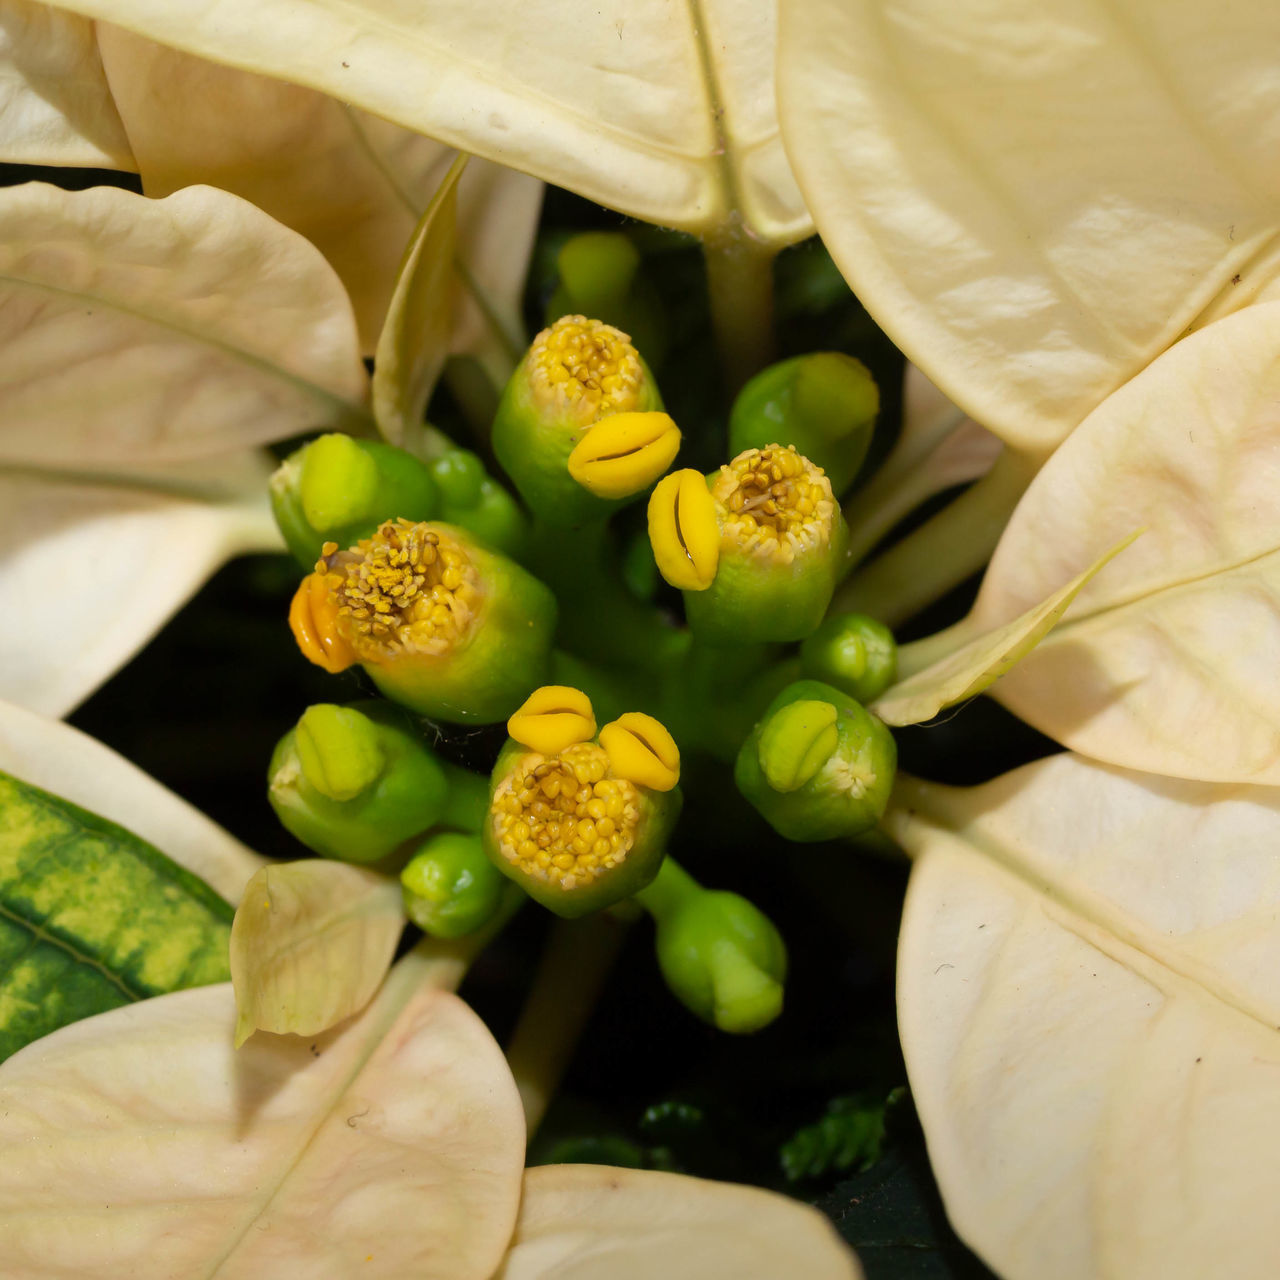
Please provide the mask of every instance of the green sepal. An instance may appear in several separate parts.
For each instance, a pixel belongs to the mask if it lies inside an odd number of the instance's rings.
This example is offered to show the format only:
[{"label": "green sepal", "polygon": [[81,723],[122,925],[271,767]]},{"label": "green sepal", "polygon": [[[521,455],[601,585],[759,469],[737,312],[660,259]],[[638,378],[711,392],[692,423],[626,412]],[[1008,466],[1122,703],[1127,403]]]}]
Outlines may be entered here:
[{"label": "green sepal", "polygon": [[438,487],[427,465],[400,448],[375,441],[361,440],[337,432],[321,436],[289,455],[272,476],[269,486],[273,514],[290,551],[302,566],[311,571],[320,555],[323,543],[330,540],[346,548],[369,536],[387,519],[404,518],[415,522],[434,519],[441,509]]},{"label": "green sepal", "polygon": [[849,486],[858,471],[869,448],[879,408],[879,391],[868,369],[860,361],[839,352],[819,352],[796,357],[771,365],[752,378],[737,396],[729,419],[730,455],[773,444],[790,444],[826,472],[837,495]]},{"label": "green sepal", "polygon": [[866,614],[846,613],[830,616],[802,644],[800,651],[802,673],[806,677],[832,685],[864,705],[879,697],[897,678],[897,645],[891,629]]},{"label": "green sepal", "polygon": [[501,908],[508,883],[487,858],[478,835],[446,832],[429,837],[420,847],[400,875],[406,913],[414,924],[433,937],[448,939],[464,936],[488,924]]},{"label": "green sepal", "polygon": [[672,993],[698,1017],[724,1031],[740,1035],[759,1031],[782,1012],[787,959],[785,944],[772,922],[748,900],[730,892],[703,889],[669,859],[655,884],[639,895],[639,900],[654,917],[656,925],[655,947],[660,969]]},{"label": "green sepal", "polygon": [[[281,824],[310,849],[325,857],[356,863],[377,862],[440,821],[448,806],[450,787],[446,770],[419,736],[403,711],[381,700],[368,700],[340,708],[325,703],[311,708],[279,742],[270,761],[268,798]],[[374,741],[381,768],[365,770],[366,785],[358,791],[331,786],[336,767],[317,772],[316,757],[341,758],[350,746],[362,762],[370,760],[369,742]],[[299,750],[299,736],[311,741]]]},{"label": "green sepal", "polygon": [[501,853],[494,832],[492,801],[499,785],[523,757],[533,753],[526,747],[509,738],[495,764],[490,783],[490,816],[483,828],[483,848],[492,864],[536,902],[562,917],[575,918],[612,906],[640,892],[654,879],[662,865],[668,840],[678,818],[682,803],[682,794],[678,787],[659,793],[637,784],[639,816],[634,841],[624,861],[593,880],[591,884],[567,890],[558,885],[531,875],[509,862]]},{"label": "green sepal", "polygon": [[557,615],[556,599],[545,585],[507,557],[488,549],[463,529],[439,523],[438,528],[460,543],[477,571],[483,598],[465,642],[442,654],[402,654],[388,661],[363,663],[364,669],[383,695],[419,714],[454,723],[492,723],[506,719],[535,687],[547,682]]},{"label": "green sepal", "polygon": [[[802,679],[788,686],[776,697],[739,750],[734,778],[741,793],[783,837],[800,843],[854,837],[875,827],[887,807],[896,769],[896,744],[887,726],[848,695],[828,684]],[[826,703],[836,709],[836,744],[828,759],[793,790],[781,791],[770,785],[769,772],[786,777],[789,757],[808,757],[818,736],[830,733],[826,720],[789,715],[785,710],[796,703]],[[762,763],[762,749],[769,757]],[[806,769],[814,763],[806,758]]]},{"label": "green sepal", "polygon": [[[594,423],[583,424],[573,413],[540,403],[523,360],[505,387],[493,424],[492,444],[495,455],[530,510],[550,526],[568,528],[601,521],[615,511],[641,497],[641,492],[622,499],[603,499],[589,492],[568,473],[568,457]],[[653,376],[641,358],[644,375],[634,412],[660,411],[664,407]]]},{"label": "green sepal", "polygon": [[788,565],[756,554],[723,539],[715,577],[707,590],[683,592],[687,622],[701,642],[728,646],[749,643],[802,641],[822,623],[841,575],[848,537],[847,527],[837,505],[833,513],[831,535],[824,549],[798,555]]}]

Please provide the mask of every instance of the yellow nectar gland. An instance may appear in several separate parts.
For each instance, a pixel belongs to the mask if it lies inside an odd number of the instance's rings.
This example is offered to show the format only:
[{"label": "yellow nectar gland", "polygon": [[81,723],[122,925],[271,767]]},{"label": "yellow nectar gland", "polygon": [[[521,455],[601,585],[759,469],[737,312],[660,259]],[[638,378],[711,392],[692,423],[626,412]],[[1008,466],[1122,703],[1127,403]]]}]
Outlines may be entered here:
[{"label": "yellow nectar gland", "polygon": [[569,890],[588,884],[625,860],[632,846],[639,819],[639,791],[631,782],[609,776],[609,758],[597,744],[578,743],[551,757],[533,753],[521,757],[513,770],[497,785],[489,816],[495,841],[503,856],[525,874]]},{"label": "yellow nectar gland", "polygon": [[792,446],[773,444],[744,452],[722,467],[712,483],[711,494],[726,513],[721,526],[722,538],[749,552],[789,564],[799,555],[824,548],[830,542],[835,506],[831,485],[822,469],[811,463]]},{"label": "yellow nectar gland", "polygon": [[463,547],[447,533],[428,524],[398,519],[383,523],[372,537],[343,552],[333,542],[325,543],[315,571],[322,576],[338,616],[339,631],[362,662],[378,662],[409,654],[441,655],[457,646],[468,634],[481,604],[480,577]]},{"label": "yellow nectar gland", "polygon": [[645,375],[639,356],[626,334],[609,325],[578,315],[563,317],[537,335],[526,359],[533,391],[540,400],[567,411],[586,427],[602,416],[635,411],[640,405],[640,393]]}]

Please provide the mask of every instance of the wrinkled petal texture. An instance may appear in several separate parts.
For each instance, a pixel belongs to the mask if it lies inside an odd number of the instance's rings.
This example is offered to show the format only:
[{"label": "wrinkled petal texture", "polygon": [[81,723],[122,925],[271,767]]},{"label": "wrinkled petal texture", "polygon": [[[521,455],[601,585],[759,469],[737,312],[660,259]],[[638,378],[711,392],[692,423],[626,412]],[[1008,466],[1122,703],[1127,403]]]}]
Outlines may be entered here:
[{"label": "wrinkled petal texture", "polygon": [[899,1019],[911,1086],[949,1215],[959,1232],[1005,1280],[1201,1280],[1205,1276],[1262,1277],[1280,1272],[1280,1238],[1274,1230],[1274,1203],[1280,1184],[1280,900],[1280,791],[1151,778],[1061,754],[966,792],[917,785],[891,820],[893,833],[915,857],[899,949]]},{"label": "wrinkled petal texture", "polygon": [[239,195],[313,242],[335,268],[352,297],[366,351],[373,351],[403,250],[418,217],[454,157],[452,149],[311,90],[215,64],[154,43],[107,23],[98,32],[102,60],[148,195],[162,197],[188,185],[207,184]]},{"label": "wrinkled petal texture", "polygon": [[237,903],[248,880],[265,862],[182,799],[104,745],[68,725],[5,702],[0,702],[0,769],[127,828],[200,878],[230,902]]},{"label": "wrinkled petal texture", "polygon": [[1051,459],[1024,496],[997,548],[973,612],[974,623],[986,630],[1013,618],[1120,539],[1143,529],[1137,541],[1082,591],[1058,628],[992,692],[1018,715],[1071,748],[1098,759],[1155,773],[1220,781],[1280,782],[1280,507],[1280,304],[1271,303],[1231,316],[1182,341],[1098,409]]},{"label": "wrinkled petal texture", "polygon": [[230,936],[230,973],[235,990],[238,1015],[236,1038],[238,1045],[256,1030],[311,1035],[326,1031],[365,1006],[384,978],[405,923],[400,886],[397,879],[355,866],[316,858],[263,867],[246,888]]},{"label": "wrinkled petal texture", "polygon": [[1098,6],[1075,0],[992,0],[960,5],[943,0],[782,0],[779,22],[779,110],[789,154],[820,232],[856,293],[903,350],[966,411],[1015,446],[1038,452],[1050,450],[1093,408],[1189,328],[1277,290],[1280,174],[1271,160],[1280,144],[1280,84],[1273,54],[1280,40],[1280,8],[1271,4],[1206,5],[1194,0],[1121,0]]},{"label": "wrinkled petal texture", "polygon": [[226,0],[215,7],[176,7],[168,0],[76,0],[66,6],[208,59],[315,88],[420,133],[556,183],[630,215],[712,235],[741,218],[757,239],[780,244],[801,238],[813,229],[781,146],[773,95],[774,10],[753,0],[700,0],[686,7],[661,0],[610,0],[586,6],[567,0],[479,0],[463,5],[435,0]]},{"label": "wrinkled petal texture", "polygon": [[[0,636],[0,697],[52,716],[66,715],[142,648],[178,607],[227,559],[242,552],[276,549],[280,543],[265,497],[271,461],[263,454],[244,452],[227,458],[175,467],[162,475],[141,473],[99,480],[20,470],[0,471],[0,595],[23,603],[23,622],[13,617]],[[226,481],[221,491],[209,491],[214,477]]]},{"label": "wrinkled petal texture", "polygon": [[0,157],[4,162],[134,170],[135,162],[102,65],[91,21],[29,0],[0,0]]},{"label": "wrinkled petal texture", "polygon": [[367,388],[349,302],[334,272],[308,242],[237,197],[208,188],[190,188],[159,201],[104,187],[74,193],[36,183],[0,192],[0,461],[58,467],[182,461],[328,426],[364,427]]},{"label": "wrinkled petal texture", "polygon": [[528,1170],[513,1248],[493,1280],[654,1280],[707,1280],[714,1276],[740,1280],[775,1280],[786,1275],[815,1280],[861,1280],[862,1271],[827,1219],[817,1211],[788,1198],[755,1188],[665,1173],[586,1165],[553,1165]]},{"label": "wrinkled petal texture", "polygon": [[423,983],[423,963],[417,958],[400,966],[362,1018],[318,1039],[256,1037],[238,1052],[230,1046],[235,1010],[229,983],[149,1001],[73,1025],[28,1047],[0,1068],[0,1271],[13,1277],[205,1277],[232,1280],[279,1276],[342,1280],[363,1274],[441,1280],[487,1280],[501,1257],[516,1217],[525,1135],[518,1097],[501,1052],[477,1017],[453,995]]}]

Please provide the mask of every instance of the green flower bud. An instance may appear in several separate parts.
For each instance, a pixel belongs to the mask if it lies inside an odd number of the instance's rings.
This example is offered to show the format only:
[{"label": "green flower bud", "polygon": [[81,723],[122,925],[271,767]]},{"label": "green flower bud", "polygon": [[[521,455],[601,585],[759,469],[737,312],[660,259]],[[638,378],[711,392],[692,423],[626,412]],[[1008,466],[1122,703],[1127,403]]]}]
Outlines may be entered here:
[{"label": "green flower bud", "polygon": [[800,680],[788,686],[774,699],[739,751],[734,776],[740,791],[781,836],[800,843],[855,836],[876,827],[887,806],[896,768],[896,744],[887,726],[846,694],[831,686],[812,680]]},{"label": "green flower bud", "polygon": [[821,352],[796,357],[770,366],[752,378],[738,395],[730,415],[729,444],[735,454],[776,442],[790,445],[825,471],[836,494],[843,492],[853,480],[869,447],[879,406],[879,391],[869,371],[860,361],[838,352]]},{"label": "green flower bud", "polygon": [[393,517],[416,521],[436,518],[441,500],[429,467],[408,453],[393,446],[335,433],[324,435],[292,453],[272,476],[269,488],[274,515],[292,555],[307,569],[313,567],[325,542],[332,541],[345,546],[371,535],[381,522]]},{"label": "green flower bud", "polygon": [[656,488],[649,504],[649,533],[658,567],[668,582],[683,589],[687,621],[700,640],[722,646],[802,639],[819,626],[830,602],[841,568],[848,533],[825,474],[790,446],[772,445],[742,453],[703,482],[695,471],[680,471],[667,476]]},{"label": "green flower bud", "polygon": [[488,475],[481,461],[475,454],[465,450],[451,449],[428,464],[440,492],[440,519],[464,529],[493,549],[513,557],[523,550],[529,536],[528,519],[507,489]]},{"label": "green flower bud", "polygon": [[832,685],[864,705],[873,701],[897,679],[897,646],[892,631],[882,623],[864,614],[848,613],[830,616],[803,643],[800,651],[802,672],[805,677]]},{"label": "green flower bud", "polygon": [[373,536],[344,551],[327,542],[316,572],[305,579],[291,605],[290,622],[304,655],[333,673],[358,662],[385,696],[421,714],[452,722],[492,722],[507,717],[530,687],[543,681],[549,670],[556,617],[555,599],[543,584],[513,562],[489,550],[456,526],[399,521],[386,521]]},{"label": "green flower bud", "polygon": [[654,369],[661,365],[667,349],[667,329],[661,297],[651,283],[639,271],[642,256],[627,235],[617,232],[587,232],[568,238],[556,258],[560,281],[549,302],[545,319],[549,324],[564,316],[577,313],[596,316],[626,331]]},{"label": "green flower bud", "polygon": [[448,832],[430,837],[424,842],[400,874],[405,910],[410,919],[426,933],[438,938],[456,938],[473,932],[487,924],[497,913],[510,886],[485,855],[479,836]]},{"label": "green flower bud", "polygon": [[448,806],[450,785],[446,771],[414,731],[403,711],[376,700],[343,707],[323,703],[310,707],[277,746],[270,762],[268,798],[282,825],[311,850],[323,856],[355,863],[375,862],[392,853],[399,845],[436,824]]},{"label": "green flower bud", "polygon": [[740,1034],[758,1031],[774,1020],[782,1010],[787,959],[785,945],[773,924],[752,903],[733,893],[703,889],[669,858],[654,883],[636,897],[654,917],[657,928],[655,944],[660,969],[670,989],[696,1016],[726,1032]]},{"label": "green flower bud", "polygon": [[662,409],[660,394],[646,366],[624,332],[575,314],[564,317],[538,335],[506,387],[494,421],[492,443],[496,455],[527,504],[542,520],[561,528],[601,520],[631,496],[642,491],[666,469],[674,455],[668,433],[655,451],[651,441],[631,476],[632,484],[623,498],[612,488],[603,497],[570,474],[569,459],[601,421],[619,415],[652,414]]},{"label": "green flower bud", "polygon": [[483,830],[484,849],[494,866],[542,905],[564,917],[576,917],[612,905],[638,892],[656,876],[682,802],[678,786],[679,754],[668,732],[653,718],[632,712],[603,727],[596,739],[590,703],[579,690],[556,686],[537,690],[508,723],[512,738],[501,752],[491,778],[489,814]]}]

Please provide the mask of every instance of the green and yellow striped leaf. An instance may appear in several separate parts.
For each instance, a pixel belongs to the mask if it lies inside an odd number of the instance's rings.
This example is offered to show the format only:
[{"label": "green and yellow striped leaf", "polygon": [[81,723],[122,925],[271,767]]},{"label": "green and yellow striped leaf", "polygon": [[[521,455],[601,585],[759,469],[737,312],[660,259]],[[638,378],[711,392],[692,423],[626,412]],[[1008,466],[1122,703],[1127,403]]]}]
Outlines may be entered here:
[{"label": "green and yellow striped leaf", "polygon": [[126,829],[0,771],[0,1061],[32,1041],[69,1023],[144,998],[229,979],[228,950],[233,908],[202,881]]}]

